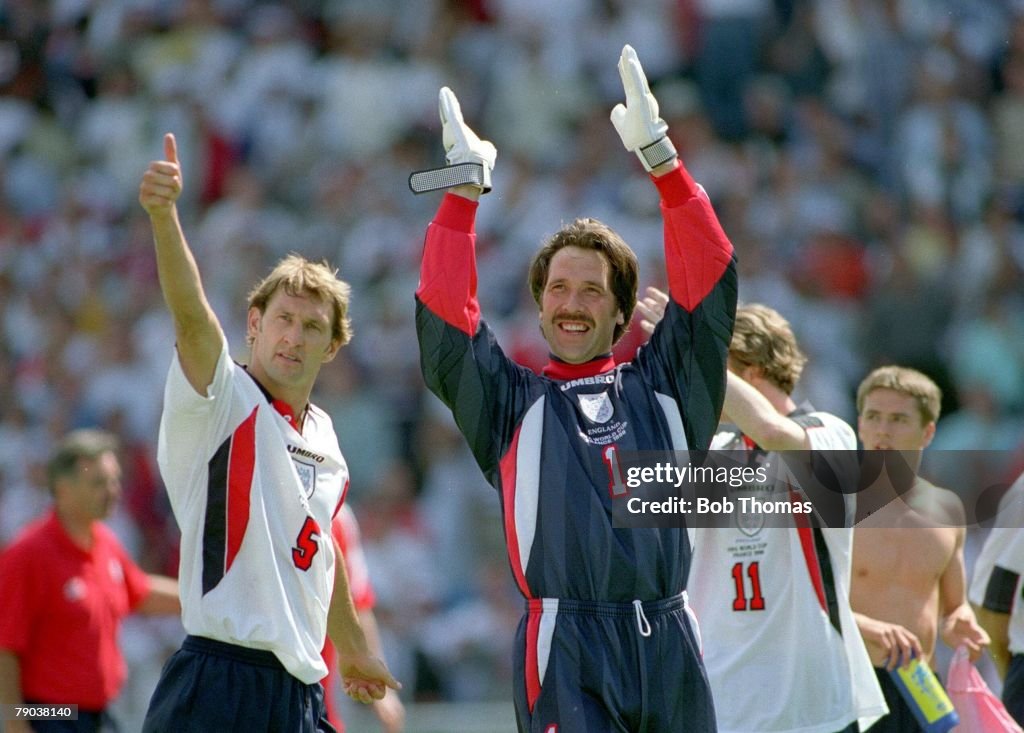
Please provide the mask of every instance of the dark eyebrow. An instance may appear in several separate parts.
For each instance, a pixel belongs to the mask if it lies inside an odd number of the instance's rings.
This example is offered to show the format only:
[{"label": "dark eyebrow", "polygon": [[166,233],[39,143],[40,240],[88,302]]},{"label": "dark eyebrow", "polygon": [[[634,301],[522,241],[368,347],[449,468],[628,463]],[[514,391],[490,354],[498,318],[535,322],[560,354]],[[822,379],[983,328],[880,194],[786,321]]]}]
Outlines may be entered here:
[{"label": "dark eyebrow", "polygon": [[[589,285],[603,289],[607,289],[607,287],[604,283],[587,279],[582,281],[582,285]],[[564,282],[569,278],[565,277],[560,277],[556,278],[549,278],[547,285],[548,286],[555,284]]]}]

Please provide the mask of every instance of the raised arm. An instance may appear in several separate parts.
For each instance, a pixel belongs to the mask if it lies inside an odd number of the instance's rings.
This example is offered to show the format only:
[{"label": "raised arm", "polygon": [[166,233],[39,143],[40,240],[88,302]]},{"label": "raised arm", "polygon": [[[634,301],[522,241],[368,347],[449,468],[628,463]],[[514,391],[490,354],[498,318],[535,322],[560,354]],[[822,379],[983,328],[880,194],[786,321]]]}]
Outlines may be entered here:
[{"label": "raised arm", "polygon": [[[746,435],[765,450],[799,450],[812,448],[811,441],[806,428],[794,420],[778,412],[768,399],[741,377],[729,372],[727,376],[727,384],[721,419],[734,423]],[[641,326],[648,334],[653,333],[656,324],[663,318],[668,301],[668,295],[657,288],[648,287],[644,298],[638,301],[637,309],[642,315]]]},{"label": "raised arm", "polygon": [[705,190],[694,181],[678,157],[634,49],[627,44],[620,55],[618,67],[626,99],[612,110],[611,119],[625,148],[638,156],[659,192],[664,236],[665,266],[669,285],[664,321],[633,362],[657,393],[670,396],[677,405],[685,434],[685,446],[677,440],[676,448],[707,448],[718,422],[725,391],[726,356],[735,318],[737,288],[733,247],[722,229]]},{"label": "raised arm", "polygon": [[416,299],[416,322],[422,371],[427,388],[441,399],[450,409],[481,468],[490,480],[515,422],[517,392],[512,385],[524,370],[506,358],[481,319],[477,288],[475,220],[479,196],[489,190],[490,174],[496,159],[496,150],[490,142],[482,139],[464,122],[459,104],[450,88],[440,89],[439,104],[448,167],[426,172],[434,175],[433,187],[412,189],[417,192],[449,188],[426,232]]},{"label": "raised arm", "polygon": [[636,154],[659,190],[664,226],[666,266],[671,299],[688,312],[693,312],[719,282],[730,267],[733,257],[733,247],[719,224],[705,190],[696,183],[679,160],[674,146],[667,135],[668,125],[660,116],[658,103],[650,88],[634,48],[626,44],[621,53],[618,68],[626,99],[625,104],[616,105],[609,116],[625,148]]},{"label": "raised arm", "polygon": [[770,451],[811,449],[812,445],[808,431],[796,421],[778,412],[769,400],[754,387],[736,374],[729,372],[727,376],[727,385],[723,413],[746,435],[764,449]]},{"label": "raised arm", "polygon": [[437,172],[451,171],[450,180],[465,180],[457,176],[459,171],[471,172],[479,182],[451,186],[428,230],[422,258],[420,283],[415,295],[423,304],[447,323],[472,337],[479,322],[479,309],[476,297],[475,222],[477,203],[481,194],[490,190],[491,171],[496,161],[496,150],[493,144],[480,138],[464,121],[459,101],[449,87],[442,87],[439,93],[439,111],[448,167]]},{"label": "raised arm", "polygon": [[159,282],[174,323],[178,356],[184,374],[197,393],[205,395],[214,375],[214,371],[225,341],[220,325],[205,295],[197,265],[181,228],[176,205],[184,185],[174,135],[168,132],[164,137],[164,160],[152,162],[144,174],[140,186],[139,201],[148,214],[153,230]]}]

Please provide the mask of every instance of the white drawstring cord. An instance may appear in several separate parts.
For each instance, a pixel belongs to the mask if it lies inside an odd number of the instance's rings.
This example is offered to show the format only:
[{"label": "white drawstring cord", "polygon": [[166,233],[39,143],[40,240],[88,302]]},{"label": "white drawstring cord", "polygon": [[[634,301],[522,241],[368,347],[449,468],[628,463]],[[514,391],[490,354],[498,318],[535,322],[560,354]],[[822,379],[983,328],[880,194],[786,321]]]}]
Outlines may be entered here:
[{"label": "white drawstring cord", "polygon": [[696,615],[692,608],[688,602],[688,596],[686,591],[683,591],[681,595],[684,603],[684,610],[690,620],[694,636],[697,643],[699,656],[703,657],[703,645],[702,636],[699,623]]},{"label": "white drawstring cord", "polygon": [[643,610],[642,603],[640,600],[633,600],[633,604],[638,627],[640,634],[644,637],[649,637],[651,634],[651,628]]}]

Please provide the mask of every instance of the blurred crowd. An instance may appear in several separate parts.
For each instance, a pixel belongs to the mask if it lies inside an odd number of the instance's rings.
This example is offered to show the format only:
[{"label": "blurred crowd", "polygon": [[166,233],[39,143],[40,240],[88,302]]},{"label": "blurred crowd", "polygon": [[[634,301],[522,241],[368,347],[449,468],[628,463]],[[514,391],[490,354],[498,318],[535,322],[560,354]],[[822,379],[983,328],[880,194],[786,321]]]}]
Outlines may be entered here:
[{"label": "blurred crowd", "polygon": [[[148,220],[135,199],[142,171],[161,154],[162,132],[175,132],[185,175],[182,220],[235,357],[245,360],[244,308],[247,289],[287,251],[329,260],[353,286],[354,341],[321,375],[315,400],[331,414],[352,473],[351,501],[361,522],[389,660],[411,700],[475,700],[507,697],[511,638],[521,608],[504,560],[499,508],[445,411],[421,385],[412,303],[423,231],[440,197],[411,195],[405,182],[410,172],[443,164],[436,94],[442,84],[455,89],[468,122],[499,149],[493,192],[483,200],[477,222],[482,310],[511,355],[530,366],[547,359],[525,280],[528,259],[545,236],[578,215],[598,216],[619,231],[641,256],[642,285],[664,286],[657,198],[637,160],[622,149],[607,116],[622,94],[614,62],[626,41],[637,49],[683,161],[707,191],[739,255],[742,300],[767,302],[788,317],[810,358],[801,393],[822,409],[853,419],[853,388],[871,367],[893,362],[925,370],[945,391],[944,412],[933,447],[1021,452],[1024,434],[1024,1],[1011,0],[298,0],[0,0],[0,544],[48,505],[43,467],[55,439],[71,428],[96,424],[115,431],[124,442],[125,492],[114,526],[146,570],[176,573],[177,532],[155,465],[157,426],[174,337],[156,280]],[[637,326],[619,349],[627,354],[642,339]]]}]

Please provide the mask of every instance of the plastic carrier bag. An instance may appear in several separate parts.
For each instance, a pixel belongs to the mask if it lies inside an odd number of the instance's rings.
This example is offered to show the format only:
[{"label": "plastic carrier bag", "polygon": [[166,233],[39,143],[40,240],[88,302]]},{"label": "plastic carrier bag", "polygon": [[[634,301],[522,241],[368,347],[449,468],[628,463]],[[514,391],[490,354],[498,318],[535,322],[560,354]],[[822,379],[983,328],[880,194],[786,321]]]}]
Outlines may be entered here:
[{"label": "plastic carrier bag", "polygon": [[950,733],[1024,733],[1019,725],[1012,719],[1002,702],[990,689],[970,659],[965,646],[959,646],[954,654],[949,667],[946,690],[960,717],[960,723]]}]

